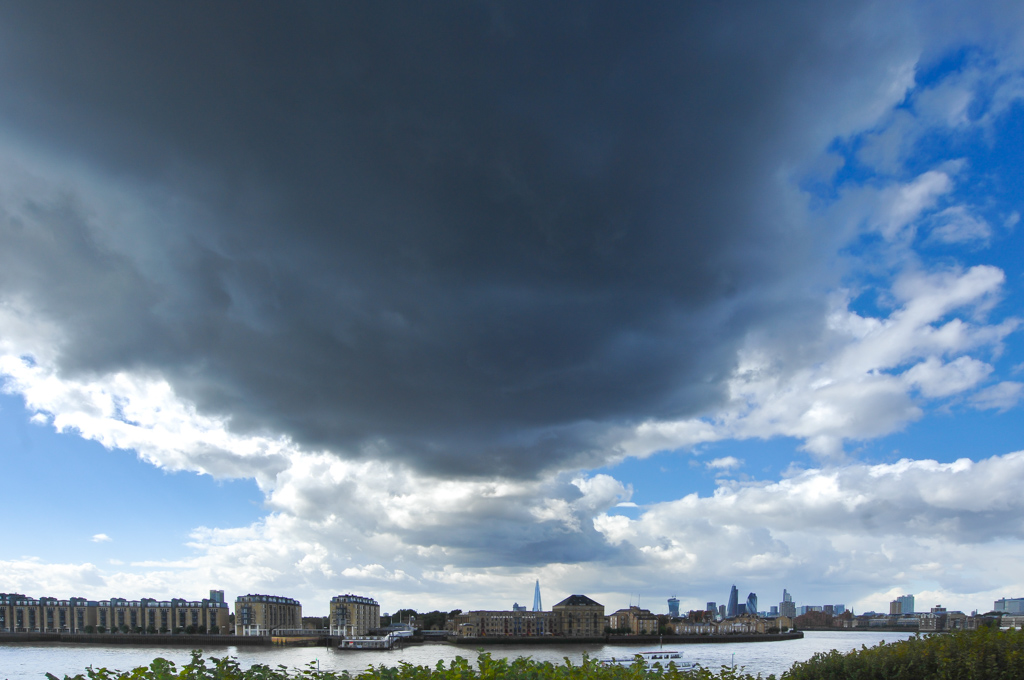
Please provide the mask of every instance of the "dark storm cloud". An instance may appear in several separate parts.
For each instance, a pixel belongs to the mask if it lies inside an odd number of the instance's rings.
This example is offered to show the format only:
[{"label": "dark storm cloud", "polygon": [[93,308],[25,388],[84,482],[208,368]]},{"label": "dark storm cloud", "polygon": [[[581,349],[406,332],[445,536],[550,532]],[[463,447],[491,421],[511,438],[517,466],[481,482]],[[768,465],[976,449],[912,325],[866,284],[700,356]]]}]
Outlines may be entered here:
[{"label": "dark storm cloud", "polygon": [[5,192],[0,283],[64,329],[61,369],[70,375],[130,368],[160,372],[205,412],[231,415],[233,429],[285,432],[302,444],[350,455],[390,455],[436,471],[529,475],[541,469],[600,460],[607,430],[652,418],[689,416],[719,401],[744,333],[818,304],[811,280],[821,252],[817,237],[789,216],[776,182],[785,163],[807,152],[805,131],[843,109],[844,83],[884,76],[890,36],[856,32],[859,9],[729,4],[606,8],[590,3],[429,4],[23,3],[0,8],[0,124],[5,135],[24,147],[81,163],[110,185],[135,187],[154,217],[127,225],[86,210],[81,187],[66,186],[47,204]]}]

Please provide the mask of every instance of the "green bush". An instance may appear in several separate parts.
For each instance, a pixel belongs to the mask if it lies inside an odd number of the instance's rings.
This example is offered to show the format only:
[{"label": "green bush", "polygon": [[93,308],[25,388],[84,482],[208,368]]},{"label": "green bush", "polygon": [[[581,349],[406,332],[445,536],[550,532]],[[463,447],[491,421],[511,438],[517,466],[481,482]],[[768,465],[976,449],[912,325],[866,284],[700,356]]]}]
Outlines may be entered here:
[{"label": "green bush", "polygon": [[836,651],[817,654],[808,661],[796,664],[782,676],[784,680],[838,680],[849,678],[868,680],[912,679],[918,680],[1018,680],[1024,677],[1024,632],[1017,630],[1002,631],[982,628],[976,631],[920,636],[890,644],[883,643],[873,648],[864,648],[844,654]]},{"label": "green bush", "polygon": [[[83,674],[65,676],[64,680],[443,680],[684,680],[692,678],[696,680],[745,680],[753,677],[724,668],[717,674],[701,668],[695,675],[681,672],[672,664],[665,670],[659,664],[652,668],[644,667],[642,660],[631,667],[604,667],[585,655],[582,664],[574,665],[567,657],[564,664],[537,662],[525,656],[511,660],[501,658],[493,659],[489,653],[480,652],[475,669],[465,658],[458,657],[446,666],[442,660],[433,667],[402,663],[395,667],[377,666],[355,674],[346,671],[338,672],[316,670],[314,663],[301,670],[290,670],[283,666],[272,667],[258,664],[244,671],[232,657],[203,659],[201,650],[195,650],[190,662],[179,669],[174,663],[162,658],[155,659],[149,666],[123,672],[90,668]],[[56,676],[47,673],[48,680],[59,680]]]}]

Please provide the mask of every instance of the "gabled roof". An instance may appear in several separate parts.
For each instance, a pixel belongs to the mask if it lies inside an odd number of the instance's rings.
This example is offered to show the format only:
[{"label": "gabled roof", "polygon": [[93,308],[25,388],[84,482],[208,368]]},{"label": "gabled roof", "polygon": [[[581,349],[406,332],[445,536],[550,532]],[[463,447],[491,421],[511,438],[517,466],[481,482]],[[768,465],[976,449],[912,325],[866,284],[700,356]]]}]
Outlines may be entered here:
[{"label": "gabled roof", "polygon": [[589,606],[604,607],[601,604],[584,595],[579,594],[574,594],[553,606],[555,607],[564,606]]}]

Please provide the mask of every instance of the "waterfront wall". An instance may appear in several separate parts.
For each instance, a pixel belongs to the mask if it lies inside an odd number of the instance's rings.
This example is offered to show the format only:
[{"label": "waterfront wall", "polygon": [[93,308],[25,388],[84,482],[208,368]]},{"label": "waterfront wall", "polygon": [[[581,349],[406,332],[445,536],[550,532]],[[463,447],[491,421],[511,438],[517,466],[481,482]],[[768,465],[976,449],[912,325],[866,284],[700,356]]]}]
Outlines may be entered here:
[{"label": "waterfront wall", "polygon": [[209,634],[101,634],[41,633],[0,633],[0,644],[18,642],[41,642],[84,643],[114,645],[165,646],[219,647],[234,646],[268,646],[272,644],[270,636],[244,636]]},{"label": "waterfront wall", "polygon": [[801,639],[805,636],[799,630],[790,633],[768,634],[681,635],[650,636],[626,635],[613,635],[597,637],[527,636],[522,637],[508,636],[486,636],[482,637],[450,636],[447,641],[458,645],[473,646],[508,645],[544,645],[548,644],[565,645],[588,644],[654,645],[667,644],[696,644],[719,643],[765,642]]},{"label": "waterfront wall", "polygon": [[692,635],[634,636],[609,635],[605,641],[608,644],[621,644],[625,645],[648,644],[652,645],[669,644],[696,644],[719,643],[766,642],[801,639],[805,636],[800,630],[787,633],[761,634],[762,633]]},{"label": "waterfront wall", "polygon": [[549,636],[483,636],[479,637],[467,636],[450,636],[447,640],[451,643],[462,646],[520,645],[548,645],[605,644],[605,637],[579,637]]},{"label": "waterfront wall", "polygon": [[[266,636],[253,636],[185,634],[79,634],[57,633],[0,633],[0,644],[49,642],[162,647],[167,646],[184,646],[195,648],[238,646],[270,646],[276,644],[338,647],[342,638],[318,635],[318,631],[310,631],[311,635],[292,639]],[[760,642],[801,639],[804,633],[797,631],[792,633],[664,636],[622,636],[616,635],[596,637],[531,636],[527,637],[505,636],[486,636],[482,637],[450,636],[446,642],[460,646],[532,645],[602,645],[606,644],[637,645]],[[401,638],[401,645],[422,643],[424,638]]]},{"label": "waterfront wall", "polygon": [[917,633],[920,629],[916,626],[876,626],[851,628],[841,627],[819,626],[803,626],[800,630],[823,632],[862,632],[867,631],[890,632]]}]

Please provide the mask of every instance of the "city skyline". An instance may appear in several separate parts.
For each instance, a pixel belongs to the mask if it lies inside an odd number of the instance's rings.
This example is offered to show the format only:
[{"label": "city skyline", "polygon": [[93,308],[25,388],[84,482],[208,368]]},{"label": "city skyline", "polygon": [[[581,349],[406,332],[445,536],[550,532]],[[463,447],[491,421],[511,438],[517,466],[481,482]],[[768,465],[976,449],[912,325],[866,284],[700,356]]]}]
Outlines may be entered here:
[{"label": "city skyline", "polygon": [[1024,417],[1024,171],[1024,5],[1000,0],[956,2],[622,6],[541,4],[245,6],[113,1],[68,5],[43,1],[0,6],[0,444],[8,519],[0,529],[0,592],[167,598],[196,588],[277,593],[315,603],[348,591],[423,611],[529,603],[538,579],[549,603],[580,592],[611,608],[678,597],[682,611],[725,599],[732,583],[771,606],[785,587],[800,601],[884,612],[899,595],[964,611],[1024,592]]},{"label": "city skyline", "polygon": [[[770,596],[764,597],[765,607],[752,610],[759,615],[774,611],[774,615],[794,617],[805,611],[818,611],[831,610],[838,614],[851,609],[842,604],[826,603],[820,601],[813,604],[809,602],[799,603],[785,587],[782,591],[782,598],[776,605]],[[635,604],[631,598],[627,606],[605,606],[609,612],[632,609],[643,609],[657,615],[672,614],[674,602],[678,615],[684,615],[689,611],[711,611],[718,612],[718,608],[706,609],[715,605],[715,601],[707,601],[704,607],[680,607],[681,600],[674,595],[664,598],[665,611],[659,606],[640,606],[639,599]],[[101,601],[123,600],[136,601],[150,600],[157,601],[161,599],[145,596],[125,599],[119,595],[90,598],[64,594],[57,596],[52,594],[6,593],[0,591],[0,595],[17,595],[28,599],[41,600],[46,599],[72,601],[94,600]],[[927,611],[930,606],[917,610],[915,606],[915,595],[899,595],[888,604],[889,613],[911,613]],[[1004,597],[994,600],[991,610],[1012,613],[1024,613],[1024,598]],[[344,595],[333,595],[328,605],[332,605],[341,598],[354,598],[371,602],[378,607],[381,616],[391,616],[388,610],[370,597],[348,593]],[[226,601],[224,590],[210,590],[210,599],[220,602],[233,601],[229,595]],[[535,596],[534,605],[529,611],[545,611],[539,604],[540,583],[536,580],[534,592]],[[304,605],[309,616],[329,616],[319,613],[318,603],[313,602]],[[493,611],[505,610],[499,603],[492,602],[478,609]],[[263,598],[268,595],[248,592],[234,596],[237,601],[255,595]],[[458,602],[450,602],[448,607],[433,611],[447,611],[462,610]],[[174,596],[162,599],[193,603],[198,600]],[[886,606],[877,609],[869,608],[860,612],[882,614],[886,613]],[[779,607],[785,603],[793,604],[793,613],[788,613]],[[526,607],[513,603],[506,609],[527,611]],[[390,609],[395,612],[407,611],[409,607],[400,604]],[[729,605],[723,605],[729,618],[739,615],[740,611],[728,611]],[[971,609],[983,613],[990,610],[979,604]],[[730,589],[729,602],[738,592],[734,584]],[[734,606],[745,614],[750,612],[750,608],[743,610],[738,601]],[[270,597],[290,598],[288,595],[277,594]],[[900,611],[893,611],[892,606],[900,604]],[[757,593],[750,592],[747,603],[751,597],[757,598]],[[695,601],[700,598],[692,597],[686,601]],[[426,609],[418,613],[428,613]],[[939,603],[933,606],[943,606]],[[943,607],[951,610],[955,608]]]}]

